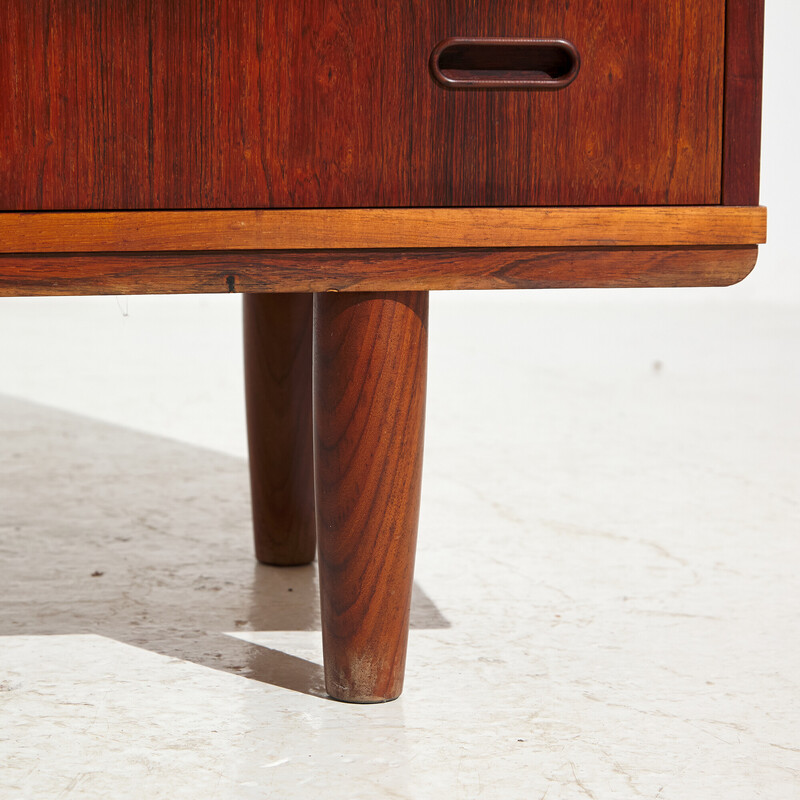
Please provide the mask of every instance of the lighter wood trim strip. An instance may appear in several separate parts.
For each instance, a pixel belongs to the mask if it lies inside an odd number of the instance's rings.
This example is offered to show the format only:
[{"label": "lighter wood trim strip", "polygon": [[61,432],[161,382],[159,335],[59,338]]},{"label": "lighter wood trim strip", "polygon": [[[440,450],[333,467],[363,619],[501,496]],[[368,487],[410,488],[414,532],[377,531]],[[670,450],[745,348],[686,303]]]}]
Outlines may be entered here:
[{"label": "lighter wood trim strip", "polygon": [[539,247],[718,246],[760,244],[766,240],[766,208],[758,207],[691,206],[687,207],[663,207],[328,209],[262,210],[74,212],[0,212],[0,253],[248,250],[261,249],[274,250],[493,247]]}]

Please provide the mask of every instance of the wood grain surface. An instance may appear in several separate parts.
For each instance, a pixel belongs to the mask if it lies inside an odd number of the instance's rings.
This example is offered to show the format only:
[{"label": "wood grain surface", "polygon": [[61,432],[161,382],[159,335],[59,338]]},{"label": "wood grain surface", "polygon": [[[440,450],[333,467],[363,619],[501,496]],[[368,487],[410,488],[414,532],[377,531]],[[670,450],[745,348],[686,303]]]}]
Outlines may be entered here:
[{"label": "wood grain surface", "polygon": [[285,566],[310,563],[316,552],[313,466],[312,373],[311,368],[313,307],[312,294],[245,294],[243,311],[244,331],[245,387],[252,503],[256,556],[262,563]]},{"label": "wood grain surface", "polygon": [[679,246],[747,245],[766,241],[766,211],[763,207],[679,206],[656,207],[546,208],[238,210],[228,211],[43,213],[0,213],[0,252],[90,252],[279,249],[284,250],[382,248]]},{"label": "wood grain surface", "polygon": [[315,295],[314,370],[315,461],[319,571],[326,686],[333,698],[355,702],[376,702],[396,698],[402,691],[420,498],[426,383],[428,295],[423,292],[399,293],[328,293]]},{"label": "wood grain surface", "polygon": [[0,296],[177,293],[373,291],[480,289],[725,286],[741,281],[755,266],[758,248],[754,246],[719,248],[569,248],[547,249],[536,248],[321,251],[292,252],[270,251],[37,255],[0,255]]},{"label": "wood grain surface", "polygon": [[764,0],[728,0],[726,26],[725,95],[722,201],[728,205],[758,205],[759,199],[763,47],[764,25]]},{"label": "wood grain surface", "polygon": [[[304,0],[298,3],[267,0],[93,0],[3,0],[0,23],[0,210],[41,210],[521,205],[714,204],[720,200],[725,0],[503,0]],[[449,37],[565,38],[576,45],[583,63],[578,78],[564,91],[448,91],[433,80],[428,60],[437,43]]]}]

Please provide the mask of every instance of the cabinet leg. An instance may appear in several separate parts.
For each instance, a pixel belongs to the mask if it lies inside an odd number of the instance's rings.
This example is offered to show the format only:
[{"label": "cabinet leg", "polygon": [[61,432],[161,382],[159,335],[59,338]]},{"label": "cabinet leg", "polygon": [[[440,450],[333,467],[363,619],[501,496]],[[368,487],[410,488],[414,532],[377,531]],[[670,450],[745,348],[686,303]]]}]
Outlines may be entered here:
[{"label": "cabinet leg", "polygon": [[327,692],[336,699],[354,702],[379,702],[394,699],[402,692],[421,485],[426,384],[428,292],[396,293],[321,293],[314,296],[314,397],[316,501],[323,642]]},{"label": "cabinet leg", "polygon": [[256,557],[263,563],[277,565],[307,564],[313,560],[316,546],[313,465],[311,372],[313,296],[309,294],[246,294],[243,299],[245,374],[245,386],[252,500]]}]

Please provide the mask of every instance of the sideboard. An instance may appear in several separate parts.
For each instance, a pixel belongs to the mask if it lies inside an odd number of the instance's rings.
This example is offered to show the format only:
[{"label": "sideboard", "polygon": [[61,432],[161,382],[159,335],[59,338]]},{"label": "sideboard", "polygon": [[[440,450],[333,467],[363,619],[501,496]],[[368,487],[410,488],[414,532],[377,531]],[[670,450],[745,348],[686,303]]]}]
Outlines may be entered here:
[{"label": "sideboard", "polygon": [[308,564],[318,551],[326,682],[331,697],[371,703],[397,697],[402,689],[422,471],[429,290],[580,287],[725,286],[749,274],[766,233],[766,211],[758,206],[763,0],[363,0],[173,0],[6,0],[0,20],[0,296],[236,292],[244,294],[245,372],[256,556],[265,564]]}]

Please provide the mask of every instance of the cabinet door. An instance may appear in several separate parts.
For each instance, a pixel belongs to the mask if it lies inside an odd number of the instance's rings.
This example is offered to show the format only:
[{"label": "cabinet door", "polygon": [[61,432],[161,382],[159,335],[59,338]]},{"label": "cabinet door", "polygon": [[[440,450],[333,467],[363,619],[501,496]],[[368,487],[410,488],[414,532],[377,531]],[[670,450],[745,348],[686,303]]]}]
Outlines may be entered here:
[{"label": "cabinet door", "polygon": [[[78,209],[302,207],[704,204],[720,202],[721,142],[725,0],[232,0],[4,0],[0,31],[0,209]],[[446,88],[433,78],[429,57],[439,42],[451,37],[555,38],[570,41],[580,55],[581,68],[574,82],[556,91],[522,88]]]}]

